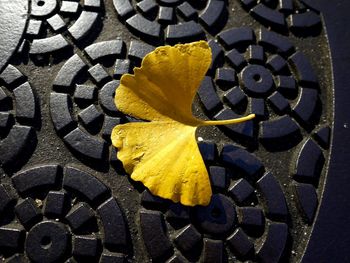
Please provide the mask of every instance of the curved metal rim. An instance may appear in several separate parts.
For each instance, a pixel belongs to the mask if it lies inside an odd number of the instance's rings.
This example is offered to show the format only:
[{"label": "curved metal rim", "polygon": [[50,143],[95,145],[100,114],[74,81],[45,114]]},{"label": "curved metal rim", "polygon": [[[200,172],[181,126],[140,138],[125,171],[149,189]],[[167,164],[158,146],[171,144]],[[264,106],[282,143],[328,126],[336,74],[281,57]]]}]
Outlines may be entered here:
[{"label": "curved metal rim", "polygon": [[350,226],[349,222],[350,216],[349,202],[350,198],[350,179],[349,175],[350,165],[350,130],[347,126],[350,121],[348,110],[350,105],[349,86],[349,77],[346,69],[350,68],[350,54],[348,51],[350,40],[350,34],[348,27],[350,20],[348,13],[350,10],[350,2],[347,0],[330,1],[326,0],[304,0],[310,5],[317,8],[323,15],[329,43],[331,58],[335,101],[332,146],[330,163],[321,203],[308,245],[302,258],[301,262],[349,262],[350,260],[348,249],[350,245]]}]

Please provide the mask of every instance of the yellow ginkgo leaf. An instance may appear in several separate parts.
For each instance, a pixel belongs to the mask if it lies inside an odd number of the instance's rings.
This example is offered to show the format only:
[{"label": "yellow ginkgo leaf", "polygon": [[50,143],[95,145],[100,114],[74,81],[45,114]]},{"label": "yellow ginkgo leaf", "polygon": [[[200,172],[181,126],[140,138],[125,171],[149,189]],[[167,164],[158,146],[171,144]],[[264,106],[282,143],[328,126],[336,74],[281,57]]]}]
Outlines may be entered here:
[{"label": "yellow ginkgo leaf", "polygon": [[195,139],[195,131],[198,126],[221,125],[237,123],[254,118],[254,114],[239,119],[218,121],[203,121],[192,116],[192,105],[195,94],[211,63],[211,51],[206,41],[201,41],[193,43],[159,47],[145,57],[142,62],[141,67],[134,69],[134,75],[127,74],[123,75],[115,95],[115,102],[118,109],[124,113],[146,121],[129,123],[115,126],[111,137],[113,145],[119,150],[117,156],[122,162],[126,172],[130,174],[133,180],[142,182],[153,194],[188,206],[201,205],[207,205],[210,201],[212,193],[207,171]]}]

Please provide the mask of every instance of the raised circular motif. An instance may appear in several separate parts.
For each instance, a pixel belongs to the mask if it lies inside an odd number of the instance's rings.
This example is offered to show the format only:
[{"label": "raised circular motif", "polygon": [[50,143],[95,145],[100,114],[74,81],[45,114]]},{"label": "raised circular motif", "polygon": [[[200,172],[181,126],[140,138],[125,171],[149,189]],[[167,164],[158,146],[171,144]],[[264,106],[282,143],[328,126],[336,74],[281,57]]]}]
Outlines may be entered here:
[{"label": "raised circular motif", "polygon": [[16,254],[35,262],[64,262],[68,260],[74,260],[80,262],[87,262],[104,261],[106,257],[113,261],[126,260],[130,247],[126,223],[122,212],[116,200],[112,195],[111,190],[99,180],[81,169],[70,166],[62,167],[54,164],[37,166],[18,172],[12,178],[13,186],[6,184],[0,185],[0,231],[0,253],[5,260]]},{"label": "raised circular motif", "polygon": [[[240,1],[253,18],[267,26],[267,30],[249,30],[240,28],[219,33],[225,24],[225,11],[231,13],[228,26],[259,25],[240,9],[240,2],[163,0],[147,1],[130,1],[132,8],[129,14],[118,13],[120,21],[126,25],[116,23],[117,17],[111,1],[60,1],[49,15],[37,16],[31,13],[24,43],[18,43],[26,18],[25,1],[12,0],[11,4],[22,2],[11,12],[2,12],[0,20],[12,15],[19,24],[10,28],[8,22],[2,23],[3,48],[11,53],[16,49],[21,55],[10,61],[0,52],[0,74],[5,71],[0,80],[0,174],[11,174],[22,167],[35,148],[32,163],[47,159],[43,150],[46,146],[43,139],[36,148],[36,131],[40,129],[41,139],[48,137],[60,154],[54,157],[62,164],[77,157],[86,164],[104,173],[93,172],[100,178],[104,178],[128,206],[125,211],[130,223],[133,245],[130,245],[123,216],[117,202],[110,194],[110,190],[90,176],[74,176],[70,166],[49,169],[46,165],[23,171],[13,176],[16,189],[11,188],[11,178],[2,176],[0,188],[0,258],[6,262],[42,261],[29,256],[30,232],[42,224],[52,223],[64,227],[69,235],[66,251],[58,261],[93,262],[157,261],[162,262],[233,262],[240,261],[277,262],[300,261],[315,218],[325,176],[328,170],[328,151],[331,146],[333,115],[331,69],[327,63],[328,55],[325,35],[317,36],[321,31],[320,15],[317,10],[301,1],[293,1],[293,11],[280,7],[291,1]],[[199,95],[209,118],[235,118],[254,111],[258,117],[250,123],[222,128],[224,135],[215,127],[199,130],[200,147],[208,169],[214,196],[221,196],[231,204],[234,211],[234,223],[223,235],[199,224],[197,208],[189,208],[154,197],[146,190],[141,197],[142,208],[139,212],[134,204],[138,202],[136,191],[145,190],[136,182],[134,191],[124,176],[112,179],[116,174],[112,168],[108,174],[108,157],[113,165],[118,163],[115,151],[110,145],[110,130],[117,124],[135,120],[118,112],[113,101],[114,91],[122,74],[130,71],[153,48],[139,41],[102,41],[111,39],[111,32],[127,40],[129,31],[149,43],[173,43],[190,41],[207,37],[212,48],[213,64],[204,80]],[[264,92],[257,92],[258,76],[247,89],[242,76],[245,69],[252,67],[270,73],[273,82],[271,88]],[[209,222],[221,218],[220,208],[204,213]],[[32,58],[47,62],[40,68],[25,60],[28,47]],[[281,16],[260,12],[268,9],[282,13],[286,24],[281,27],[275,23]],[[57,72],[50,98],[50,108],[46,103],[48,85],[52,84],[50,77]],[[52,136],[52,125],[40,124],[40,119],[47,121],[50,114],[59,137]],[[42,248],[49,248],[52,240],[45,235],[40,242]],[[26,84],[26,76],[17,73],[16,69],[32,74],[30,86]],[[222,143],[232,141],[246,145],[247,149]],[[94,32],[98,33],[99,42],[84,49],[95,37]],[[67,153],[59,140],[63,140],[75,157]],[[344,132],[348,126],[345,120],[337,129]],[[294,34],[288,41],[273,31],[287,35]],[[44,5],[50,1],[38,0],[30,3]],[[309,58],[316,70],[320,86],[309,62]],[[205,117],[195,104],[195,114]],[[7,40],[4,28],[11,32],[11,38]],[[309,36],[316,36],[305,41],[298,35]],[[114,1],[115,6],[129,1]],[[71,57],[58,65],[57,59],[65,59]],[[38,117],[38,108],[42,111],[43,118]],[[209,40],[218,33],[217,41]],[[267,8],[253,8],[261,4]],[[206,139],[214,139],[218,146]],[[62,50],[69,46],[68,54]],[[196,10],[191,14],[189,6]],[[283,165],[286,159],[291,165]],[[175,19],[169,20],[171,13]]]},{"label": "raised circular motif", "polygon": [[216,119],[225,119],[234,118],[251,113],[257,115],[254,120],[238,125],[220,127],[232,138],[251,147],[256,147],[255,141],[257,137],[269,151],[281,151],[296,146],[302,139],[301,128],[310,131],[315,127],[319,120],[319,94],[318,81],[311,64],[303,53],[297,50],[287,38],[271,31],[261,29],[256,32],[247,27],[227,29],[218,35],[218,43],[214,41],[209,42],[213,52],[213,62],[198,92],[200,98],[209,117]]},{"label": "raised circular motif", "polygon": [[265,172],[265,168],[259,159],[252,154],[240,147],[229,144],[224,145],[220,155],[216,155],[216,145],[212,143],[203,141],[199,145],[203,157],[208,166],[213,193],[211,203],[205,207],[200,206],[188,207],[155,197],[146,190],[142,193],[141,202],[143,207],[140,211],[140,224],[142,236],[147,250],[152,260],[165,262],[175,260],[197,262],[201,260],[209,262],[214,259],[218,262],[225,262],[225,250],[230,251],[229,262],[237,260],[242,261],[253,260],[257,258],[266,262],[278,262],[281,258],[288,242],[288,209],[283,188],[276,178],[269,172]]},{"label": "raised circular motif", "polygon": [[63,224],[57,222],[47,221],[43,221],[32,228],[28,233],[26,241],[26,252],[29,258],[35,262],[55,262],[60,259],[63,258],[67,250],[69,240],[70,236],[68,231]]},{"label": "raised circular motif", "polygon": [[260,65],[248,65],[241,71],[240,76],[242,83],[243,88],[246,89],[247,93],[253,94],[251,95],[253,96],[257,96],[257,97],[265,95],[271,93],[274,87],[274,82],[271,74],[268,69]]},{"label": "raised circular motif", "polygon": [[[89,67],[82,58],[77,55],[72,56],[63,66],[56,76],[53,85],[54,92],[51,93],[50,99],[52,120],[57,132],[73,152],[90,166],[101,167],[101,163],[107,163],[109,156],[111,162],[117,162],[114,149],[111,146],[110,137],[113,127],[124,122],[133,121],[130,118],[119,112],[114,103],[114,93],[119,84],[119,79],[123,74],[131,71],[133,66],[139,65],[143,57],[148,53],[154,49],[154,47],[137,41],[132,41],[130,47],[126,51],[126,44],[121,40],[112,40],[91,45],[84,49],[89,60],[93,66]],[[73,112],[69,108],[74,108]]]},{"label": "raised circular motif", "polygon": [[145,41],[152,44],[186,42],[200,39],[204,39],[207,33],[214,35],[220,31],[225,25],[227,21],[227,4],[225,1],[207,0],[202,1],[182,0],[162,0],[158,1],[152,0],[145,0],[141,1],[129,0],[122,2],[114,0],[113,2],[120,19],[127,27],[131,32]]},{"label": "raised circular motif", "polygon": [[230,231],[236,224],[236,213],[234,204],[228,198],[221,194],[216,194],[218,195],[213,195],[211,201],[209,205],[205,207],[196,207],[194,214],[195,219],[200,229],[207,233],[214,235],[219,235],[222,237]]},{"label": "raised circular motif", "polygon": [[0,164],[10,173],[17,170],[28,160],[35,148],[37,142],[36,131],[40,124],[39,115],[37,109],[37,102],[36,97],[32,88],[26,77],[15,66],[8,64],[6,68],[0,73],[0,82],[3,84],[0,87]]},{"label": "raised circular motif", "polygon": [[57,54],[63,50],[71,52],[73,47],[70,43],[71,39],[76,43],[80,43],[89,36],[91,38],[93,32],[97,32],[101,14],[104,10],[101,1],[91,1],[87,0],[83,1],[41,0],[32,0],[31,5],[30,14],[25,36],[18,53],[23,55],[29,52],[31,58],[40,63],[48,63],[48,56],[53,55],[58,58]]},{"label": "raised circular motif", "polygon": [[57,7],[58,3],[57,4],[57,0],[33,0],[31,3],[31,15],[40,17],[43,16],[47,16],[51,14]]},{"label": "raised circular motif", "polygon": [[270,27],[279,32],[286,34],[290,31],[299,36],[311,36],[318,35],[321,30],[321,19],[319,15],[319,11],[310,5],[310,1],[296,0],[298,1],[282,0],[250,1],[241,0],[242,5],[254,18],[265,26]]}]

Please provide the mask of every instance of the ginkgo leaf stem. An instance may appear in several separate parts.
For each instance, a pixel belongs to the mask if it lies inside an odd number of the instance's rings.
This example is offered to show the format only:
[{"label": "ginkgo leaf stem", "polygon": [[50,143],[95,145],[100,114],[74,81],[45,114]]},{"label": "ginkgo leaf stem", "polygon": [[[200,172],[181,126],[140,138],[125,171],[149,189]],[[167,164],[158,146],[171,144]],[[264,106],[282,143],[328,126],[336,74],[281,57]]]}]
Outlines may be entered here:
[{"label": "ginkgo leaf stem", "polygon": [[210,121],[206,121],[202,122],[200,126],[208,126],[225,125],[236,124],[251,120],[251,119],[255,118],[255,114],[250,114],[250,115],[243,117],[234,119],[224,120]]}]

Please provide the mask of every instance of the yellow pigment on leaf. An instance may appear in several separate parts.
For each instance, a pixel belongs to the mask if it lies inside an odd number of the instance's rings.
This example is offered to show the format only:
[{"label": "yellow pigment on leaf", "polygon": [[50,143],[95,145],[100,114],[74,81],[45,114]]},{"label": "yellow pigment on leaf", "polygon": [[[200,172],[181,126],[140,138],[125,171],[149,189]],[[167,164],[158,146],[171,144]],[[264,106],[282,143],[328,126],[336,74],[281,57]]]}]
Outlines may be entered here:
[{"label": "yellow pigment on leaf", "polygon": [[201,205],[208,205],[212,194],[209,177],[195,138],[196,127],[203,126],[233,124],[254,118],[254,114],[239,119],[218,121],[205,121],[195,118],[192,114],[192,103],[198,88],[211,63],[211,51],[206,41],[201,41],[188,44],[179,44],[172,47],[168,46],[159,47],[144,57],[140,68],[134,68],[134,75],[128,74],[123,75],[115,96],[115,104],[120,111],[128,115],[150,122],[136,122],[118,125],[113,130],[111,138],[113,144],[118,150],[117,158],[122,161],[125,171],[130,174],[133,180],[142,182],[153,194],[188,206]]}]

